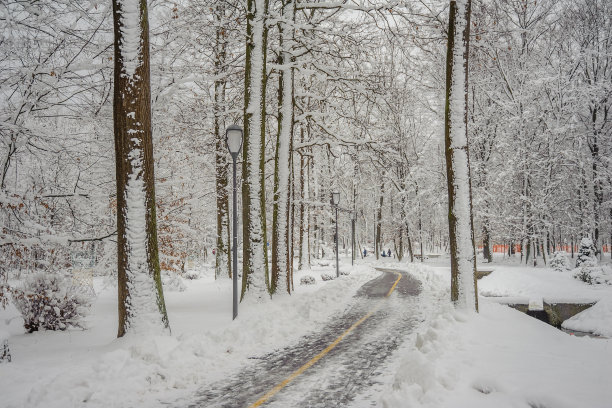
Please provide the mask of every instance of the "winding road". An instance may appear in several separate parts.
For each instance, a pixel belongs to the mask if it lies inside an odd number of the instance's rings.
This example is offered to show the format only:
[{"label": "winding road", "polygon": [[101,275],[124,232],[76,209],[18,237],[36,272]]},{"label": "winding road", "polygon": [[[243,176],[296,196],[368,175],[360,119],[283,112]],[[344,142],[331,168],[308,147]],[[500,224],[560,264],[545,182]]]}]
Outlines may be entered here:
[{"label": "winding road", "polygon": [[267,355],[235,376],[221,383],[212,384],[198,392],[188,404],[189,408],[203,408],[222,407],[226,408],[259,407],[302,407],[317,408],[346,407],[357,395],[377,383],[377,377],[386,360],[398,347],[415,326],[418,317],[417,296],[420,292],[420,283],[403,271],[378,268],[383,273],[360,288],[350,309],[317,332],[305,337],[297,344]]}]

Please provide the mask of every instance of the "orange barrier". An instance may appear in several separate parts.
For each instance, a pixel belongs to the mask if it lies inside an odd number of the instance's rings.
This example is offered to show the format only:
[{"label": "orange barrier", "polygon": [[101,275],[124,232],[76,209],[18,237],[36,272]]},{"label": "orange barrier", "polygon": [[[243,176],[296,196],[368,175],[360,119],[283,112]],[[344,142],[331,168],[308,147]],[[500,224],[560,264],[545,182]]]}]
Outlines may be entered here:
[{"label": "orange barrier", "polygon": [[[508,253],[509,245],[505,244],[495,244],[491,246],[492,253]],[[564,251],[568,253],[572,252],[572,245],[556,245],[553,251]],[[602,253],[608,253],[612,250],[612,246],[605,243],[602,247]],[[520,253],[520,244],[515,244],[514,249],[515,253]],[[574,253],[578,252],[579,248],[579,245],[574,245]],[[478,248],[480,250],[484,249],[481,244]]]}]

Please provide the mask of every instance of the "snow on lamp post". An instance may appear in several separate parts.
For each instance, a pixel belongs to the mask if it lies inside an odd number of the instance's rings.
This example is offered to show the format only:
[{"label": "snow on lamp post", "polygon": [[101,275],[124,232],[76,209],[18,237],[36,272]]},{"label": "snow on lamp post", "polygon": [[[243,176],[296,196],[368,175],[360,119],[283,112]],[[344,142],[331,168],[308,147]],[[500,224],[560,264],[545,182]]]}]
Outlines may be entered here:
[{"label": "snow on lamp post", "polygon": [[226,145],[232,157],[233,165],[233,206],[232,210],[233,216],[233,223],[232,264],[233,292],[233,319],[237,318],[238,310],[237,279],[238,274],[237,271],[238,268],[237,264],[237,201],[236,164],[237,158],[242,146],[243,140],[243,132],[242,128],[236,125],[231,125],[226,130]]},{"label": "snow on lamp post", "polygon": [[335,241],[336,263],[336,269],[337,277],[339,277],[339,265],[338,242],[338,207],[340,196],[339,192],[333,192],[332,195],[332,204],[335,208]]},{"label": "snow on lamp post", "polygon": [[351,214],[351,225],[352,229],[351,234],[351,264],[353,267],[354,263],[355,257],[354,251],[355,253],[355,236],[356,216],[356,211],[352,211]]}]

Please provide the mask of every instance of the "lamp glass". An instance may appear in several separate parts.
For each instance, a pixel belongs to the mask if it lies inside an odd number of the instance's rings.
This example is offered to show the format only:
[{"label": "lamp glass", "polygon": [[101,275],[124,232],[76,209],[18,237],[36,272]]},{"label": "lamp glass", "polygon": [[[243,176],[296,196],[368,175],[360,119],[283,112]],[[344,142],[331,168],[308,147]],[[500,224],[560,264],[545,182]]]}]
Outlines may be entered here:
[{"label": "lamp glass", "polygon": [[339,204],[339,200],[340,196],[339,192],[333,192],[332,195],[332,201],[333,205],[337,205]]},{"label": "lamp glass", "polygon": [[241,128],[235,125],[233,125],[227,128],[226,135],[226,141],[228,149],[231,154],[236,154],[240,152],[242,146],[243,140],[243,132]]}]

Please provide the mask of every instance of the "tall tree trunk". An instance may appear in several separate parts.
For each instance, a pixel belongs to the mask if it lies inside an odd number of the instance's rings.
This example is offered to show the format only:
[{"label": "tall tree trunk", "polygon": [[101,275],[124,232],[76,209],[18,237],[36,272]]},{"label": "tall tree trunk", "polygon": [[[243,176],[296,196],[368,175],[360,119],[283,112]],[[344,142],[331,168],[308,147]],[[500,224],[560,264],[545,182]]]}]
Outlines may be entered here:
[{"label": "tall tree trunk", "polygon": [[376,221],[376,232],[375,236],[376,244],[376,259],[379,259],[380,253],[382,249],[382,244],[381,240],[382,236],[382,210],[384,199],[384,182],[381,182],[379,201],[377,210]]},{"label": "tall tree trunk", "polygon": [[[308,208],[305,202],[309,199],[309,176],[308,159],[304,154],[300,154],[300,197],[301,199],[299,209],[299,251],[298,270],[307,269],[310,267],[309,262],[309,221]],[[300,143],[304,144],[304,129],[300,128]]]},{"label": "tall tree trunk", "polygon": [[222,75],[225,70],[226,49],[225,3],[220,2],[215,5],[216,30],[215,63],[215,75],[217,79],[214,84],[214,124],[216,163],[216,194],[217,216],[217,228],[215,266],[215,278],[227,275],[231,277],[232,272],[229,260],[230,242],[229,200],[228,181],[228,153],[225,141],[225,98],[226,82]]},{"label": "tall tree trunk", "polygon": [[266,17],[268,13],[268,0],[247,0],[247,36],[245,64],[245,95],[242,198],[243,206],[243,268],[241,301],[248,291],[258,298],[264,298],[269,289],[265,204],[265,117],[266,113],[265,105],[267,38]]},{"label": "tall tree trunk", "polygon": [[592,109],[593,135],[590,145],[592,164],[593,191],[594,195],[593,206],[593,221],[594,225],[593,232],[593,240],[596,250],[596,254],[601,258],[600,253],[601,249],[600,234],[600,214],[603,201],[603,190],[602,181],[600,178],[598,164],[600,159],[599,156],[599,143],[598,141],[599,131],[596,124],[597,120],[597,109]]},{"label": "tall tree trunk", "polygon": [[478,310],[476,283],[476,263],[473,224],[467,124],[468,120],[467,111],[469,37],[470,26],[471,0],[450,1],[446,79],[445,135],[449,213],[449,237],[451,249],[451,300],[460,308]]},{"label": "tall tree trunk", "polygon": [[275,160],[274,185],[273,221],[272,230],[272,255],[271,270],[272,278],[270,288],[270,293],[276,293],[277,288],[290,293],[289,277],[290,247],[289,223],[290,219],[290,175],[291,147],[293,135],[294,91],[293,71],[291,57],[291,53],[293,38],[293,20],[295,16],[295,3],[291,0],[284,0],[282,7],[282,20],[279,24],[280,44],[279,42],[280,56],[279,99],[278,126]]},{"label": "tall tree trunk", "polygon": [[117,209],[118,289],[118,312],[119,318],[118,337],[131,333],[151,333],[169,332],[169,324],[165,306],[161,281],[157,238],[151,118],[148,21],[146,0],[113,0],[114,42],[114,96],[113,111],[116,163]]},{"label": "tall tree trunk", "polygon": [[490,236],[488,228],[485,223],[482,229],[483,237],[483,255],[489,264],[490,263],[492,262],[492,255],[490,245]]}]

